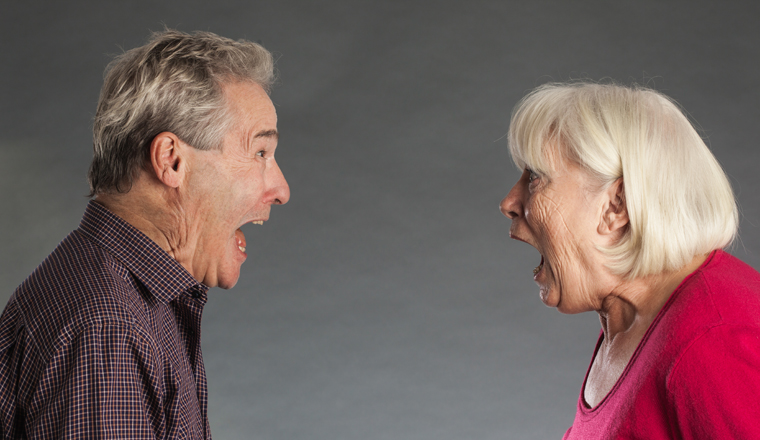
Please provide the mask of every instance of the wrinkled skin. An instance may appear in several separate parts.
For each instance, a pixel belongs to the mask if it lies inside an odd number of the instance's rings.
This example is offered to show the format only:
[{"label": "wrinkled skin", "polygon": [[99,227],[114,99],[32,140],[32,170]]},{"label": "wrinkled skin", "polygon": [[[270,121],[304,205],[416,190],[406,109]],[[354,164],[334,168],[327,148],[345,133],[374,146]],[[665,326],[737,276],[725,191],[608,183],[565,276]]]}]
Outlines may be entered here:
[{"label": "wrinkled skin", "polygon": [[512,220],[510,232],[511,237],[525,242],[536,248],[543,257],[543,267],[533,278],[539,286],[541,299],[548,306],[555,307],[563,313],[574,313],[599,309],[604,296],[609,292],[601,253],[594,246],[609,244],[614,237],[599,232],[608,197],[607,192],[595,188],[593,179],[575,163],[558,159],[550,176],[540,176],[527,168],[500,205],[501,211]]},{"label": "wrinkled skin", "polygon": [[245,238],[239,227],[249,222],[268,221],[271,205],[287,203],[290,195],[289,187],[274,157],[278,139],[277,118],[273,104],[264,90],[253,82],[233,82],[222,85],[233,121],[223,138],[221,148],[203,151],[185,143],[175,133],[163,132],[155,136],[150,145],[149,160],[127,193],[99,193],[95,200],[145,234],[187,269],[196,280],[210,287],[231,288],[238,282],[241,264],[247,259]]},{"label": "wrinkled skin", "polygon": [[679,270],[630,279],[610,272],[605,265],[605,255],[597,249],[615,244],[629,227],[622,178],[602,189],[586,171],[575,163],[561,159],[554,159],[550,176],[540,176],[527,168],[500,205],[501,211],[512,220],[510,237],[529,243],[540,252],[544,261],[541,269],[533,278],[539,286],[542,302],[564,313],[576,313],[593,310],[599,314],[604,338],[590,369],[583,397],[589,407],[594,407],[609,393],[624,370],[642,337],[678,284],[704,262],[706,255],[695,256],[691,262]]},{"label": "wrinkled skin", "polygon": [[289,198],[289,187],[274,157],[278,139],[276,113],[270,98],[260,86],[252,83],[240,82],[224,85],[228,105],[233,109],[234,125],[225,136],[221,150],[200,151],[192,148],[187,149],[188,171],[185,187],[177,201],[180,237],[169,243],[182,243],[186,237],[185,246],[178,246],[172,254],[206,285],[230,288],[236,284],[240,274],[240,267],[247,257],[245,238],[239,228],[247,222],[268,220],[271,204],[285,204]]}]

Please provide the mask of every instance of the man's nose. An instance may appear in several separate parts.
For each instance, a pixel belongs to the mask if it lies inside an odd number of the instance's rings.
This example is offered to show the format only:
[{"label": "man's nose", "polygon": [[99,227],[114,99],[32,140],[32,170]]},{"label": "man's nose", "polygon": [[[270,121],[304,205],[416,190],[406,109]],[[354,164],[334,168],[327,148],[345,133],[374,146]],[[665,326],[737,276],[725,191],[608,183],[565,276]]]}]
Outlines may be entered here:
[{"label": "man's nose", "polygon": [[272,204],[283,204],[287,203],[290,197],[290,191],[289,186],[283,174],[276,161],[275,160],[274,166],[271,170],[271,174],[268,179],[271,183],[270,189],[271,201]]},{"label": "man's nose", "polygon": [[520,181],[513,187],[505,198],[500,202],[500,209],[502,213],[510,219],[514,219],[523,215],[522,196],[520,186]]}]

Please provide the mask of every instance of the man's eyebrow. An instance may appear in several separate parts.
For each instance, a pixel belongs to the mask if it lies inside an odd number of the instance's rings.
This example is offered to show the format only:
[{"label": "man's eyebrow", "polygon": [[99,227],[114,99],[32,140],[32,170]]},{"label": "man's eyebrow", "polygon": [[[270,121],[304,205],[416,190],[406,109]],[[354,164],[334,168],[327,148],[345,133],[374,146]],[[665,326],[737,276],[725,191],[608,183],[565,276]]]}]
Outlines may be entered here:
[{"label": "man's eyebrow", "polygon": [[269,130],[265,130],[257,133],[253,138],[270,137],[277,139],[279,139],[279,134],[277,130],[275,129],[271,129]]}]

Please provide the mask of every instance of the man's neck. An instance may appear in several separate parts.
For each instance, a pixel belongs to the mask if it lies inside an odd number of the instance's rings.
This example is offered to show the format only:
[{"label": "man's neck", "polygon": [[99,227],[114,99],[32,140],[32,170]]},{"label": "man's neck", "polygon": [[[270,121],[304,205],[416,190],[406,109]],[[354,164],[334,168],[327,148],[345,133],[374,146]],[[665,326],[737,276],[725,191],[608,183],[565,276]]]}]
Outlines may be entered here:
[{"label": "man's neck", "polygon": [[179,261],[179,256],[183,241],[180,236],[181,224],[180,216],[172,206],[177,205],[173,197],[165,193],[166,190],[160,187],[147,184],[139,177],[127,193],[98,194],[93,201],[102,205],[147,236],[171,256]]}]

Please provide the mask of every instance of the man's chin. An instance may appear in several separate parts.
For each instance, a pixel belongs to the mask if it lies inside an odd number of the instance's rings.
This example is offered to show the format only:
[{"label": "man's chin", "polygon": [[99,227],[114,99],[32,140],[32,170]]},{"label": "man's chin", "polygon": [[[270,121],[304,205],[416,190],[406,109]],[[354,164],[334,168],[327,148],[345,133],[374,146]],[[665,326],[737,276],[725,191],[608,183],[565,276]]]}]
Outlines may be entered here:
[{"label": "man's chin", "polygon": [[215,277],[207,277],[202,280],[203,284],[209,287],[218,287],[226,290],[230,289],[236,285],[240,276],[240,265],[234,265],[238,267],[220,268],[215,275]]},{"label": "man's chin", "polygon": [[214,286],[222,289],[227,290],[228,290],[232,288],[237,284],[237,280],[231,283],[225,283],[223,284],[221,283],[216,286]]},{"label": "man's chin", "polygon": [[239,279],[239,272],[234,276],[230,276],[222,277],[218,280],[217,287],[227,290],[233,288],[237,283]]}]

